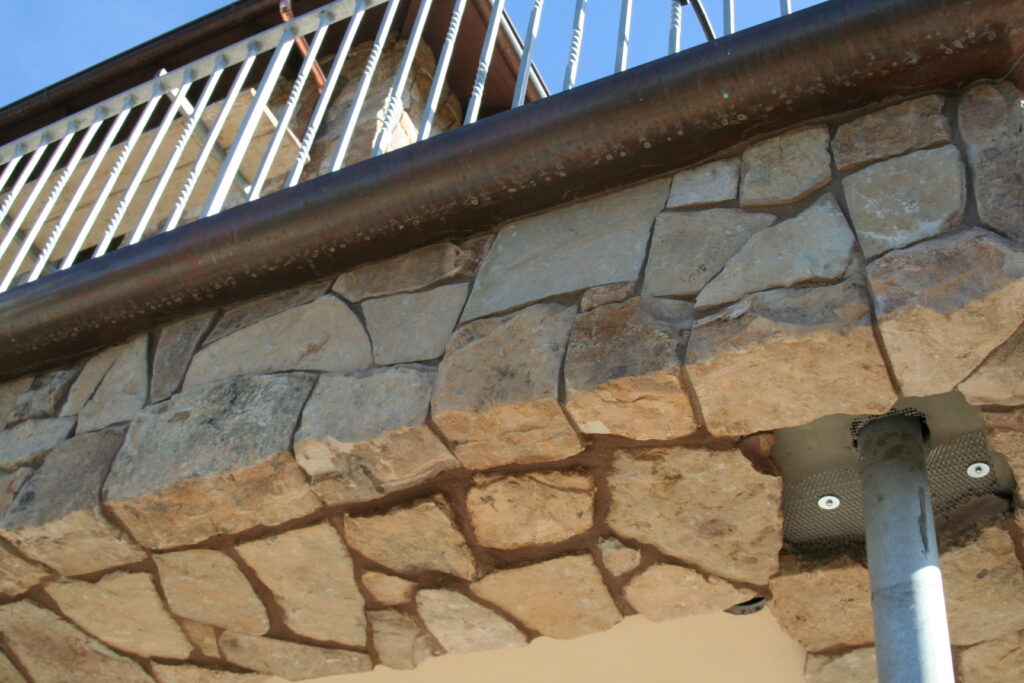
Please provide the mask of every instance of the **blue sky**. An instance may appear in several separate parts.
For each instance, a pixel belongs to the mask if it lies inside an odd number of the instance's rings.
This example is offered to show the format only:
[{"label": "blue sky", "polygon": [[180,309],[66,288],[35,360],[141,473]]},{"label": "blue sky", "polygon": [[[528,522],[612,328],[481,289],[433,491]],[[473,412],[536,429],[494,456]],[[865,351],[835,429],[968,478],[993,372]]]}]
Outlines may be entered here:
[{"label": "blue sky", "polygon": [[[1,107],[227,4],[226,0],[38,0],[27,2],[10,0],[4,3],[4,40],[0,42],[0,62],[6,66],[0,84]],[[608,74],[613,64],[620,0],[589,0],[579,79],[580,83]],[[535,61],[554,90],[561,85],[575,0],[547,0],[543,11]],[[668,0],[634,0],[629,65],[636,65],[667,54]],[[778,16],[778,0],[735,0],[738,30]],[[507,0],[509,11],[521,34],[525,31],[534,0]],[[684,47],[704,40],[690,8],[684,8]],[[721,29],[722,0],[703,0],[717,28]],[[822,1],[818,0],[793,0],[794,11]]]}]

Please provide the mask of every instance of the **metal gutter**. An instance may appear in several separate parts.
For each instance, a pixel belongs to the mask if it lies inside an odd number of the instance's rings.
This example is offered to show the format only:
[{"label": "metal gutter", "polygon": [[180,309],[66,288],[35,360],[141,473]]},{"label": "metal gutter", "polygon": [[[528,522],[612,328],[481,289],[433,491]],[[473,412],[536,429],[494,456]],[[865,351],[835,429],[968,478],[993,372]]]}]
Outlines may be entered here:
[{"label": "metal gutter", "polygon": [[493,117],[349,167],[44,278],[0,296],[0,378],[12,377],[72,359],[168,321],[318,278],[438,240],[464,237],[519,217],[684,167],[747,139],[802,121],[924,91],[957,88],[977,79],[1003,77],[1024,48],[1024,4],[1018,0],[833,0],[812,8]]}]

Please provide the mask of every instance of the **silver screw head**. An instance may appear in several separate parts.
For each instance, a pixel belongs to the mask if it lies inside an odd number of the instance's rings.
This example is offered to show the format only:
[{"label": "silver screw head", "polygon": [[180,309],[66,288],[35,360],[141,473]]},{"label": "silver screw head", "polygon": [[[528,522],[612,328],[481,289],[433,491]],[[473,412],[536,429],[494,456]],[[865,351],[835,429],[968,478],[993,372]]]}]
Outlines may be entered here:
[{"label": "silver screw head", "polygon": [[839,498],[833,495],[824,495],[819,498],[817,502],[820,509],[827,510],[832,510],[837,508],[840,506],[840,502]]},{"label": "silver screw head", "polygon": [[991,472],[990,467],[987,463],[981,462],[977,462],[969,465],[966,471],[969,477],[978,479],[983,478]]}]

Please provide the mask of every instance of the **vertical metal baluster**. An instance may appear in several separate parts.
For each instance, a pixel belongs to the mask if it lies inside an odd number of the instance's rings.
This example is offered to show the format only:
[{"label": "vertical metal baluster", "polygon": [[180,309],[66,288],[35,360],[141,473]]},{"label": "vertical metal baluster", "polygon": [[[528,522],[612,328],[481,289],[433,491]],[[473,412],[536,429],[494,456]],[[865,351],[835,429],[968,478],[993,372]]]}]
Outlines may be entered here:
[{"label": "vertical metal baluster", "polygon": [[291,28],[283,32],[232,145],[215,181],[213,189],[200,215],[206,217],[218,213],[226,201],[232,180],[240,168],[242,161],[256,130],[263,111],[271,95],[295,40],[295,34]]},{"label": "vertical metal baluster", "polygon": [[24,156],[23,145],[17,144],[11,158],[4,166],[4,170],[0,175],[0,193],[3,190],[13,173],[20,160]]},{"label": "vertical metal baluster", "polygon": [[529,77],[532,67],[532,59],[540,23],[544,0],[534,0],[522,54],[520,58],[520,63],[513,97],[512,108],[524,105],[529,83]]},{"label": "vertical metal baluster", "polygon": [[780,13],[783,17],[792,13],[792,4],[791,0],[780,0]]},{"label": "vertical metal baluster", "polygon": [[175,147],[168,159],[148,202],[127,243],[134,244],[140,240],[153,215],[178,164],[190,138],[200,123],[201,117],[226,66],[226,60],[221,56],[216,59],[214,68],[209,76],[198,101],[194,108],[179,92],[175,93],[172,109],[179,106],[189,117],[176,142]]},{"label": "vertical metal baluster", "polygon": [[473,123],[477,120],[492,56],[496,42],[499,27],[503,17],[505,0],[491,0],[491,12],[479,60],[477,72],[473,86],[464,121],[466,125]]},{"label": "vertical metal baluster", "polygon": [[723,31],[724,35],[729,35],[735,32],[735,13],[734,0],[723,0]]},{"label": "vertical metal baluster", "polygon": [[92,162],[80,181],[71,199],[53,230],[44,249],[39,256],[35,267],[29,277],[29,281],[35,280],[42,272],[59,240],[70,221],[73,214],[84,197],[89,186],[99,169],[105,156],[109,150],[129,114],[133,104],[133,99],[129,96],[124,99],[121,110],[113,121],[99,147],[93,156]]},{"label": "vertical metal baluster", "polygon": [[[137,121],[111,169],[106,182],[96,198],[92,208],[81,228],[73,244],[61,264],[60,269],[64,270],[71,266],[89,234],[105,203],[120,176],[135,145],[141,136],[158,103],[163,91],[162,86],[158,80],[154,85],[150,98]],[[166,72],[161,70],[161,75]]]},{"label": "vertical metal baluster", "polygon": [[235,103],[259,53],[258,44],[253,43],[248,46],[247,56],[241,64],[230,89],[227,95],[221,104],[221,108],[204,144],[191,169],[189,175],[178,196],[174,210],[169,218],[164,230],[168,232],[174,229],[178,224],[187,206],[188,201],[198,182],[207,161],[218,145],[218,138],[229,117]]},{"label": "vertical metal baluster", "polygon": [[674,54],[679,52],[681,48],[682,38],[682,11],[683,3],[679,0],[670,0],[670,20],[669,43],[669,54]]},{"label": "vertical metal baluster", "polygon": [[451,18],[445,39],[441,49],[420,127],[417,136],[418,141],[426,138],[430,135],[437,109],[439,105],[451,59],[455,41],[459,30],[466,3],[466,0],[457,0],[453,8]]},{"label": "vertical metal baluster", "polygon": [[391,140],[391,129],[396,123],[394,119],[398,114],[398,107],[409,74],[413,65],[427,17],[431,8],[432,0],[421,0],[407,44],[394,81],[388,96],[384,117],[374,143],[372,155],[376,156],[384,152]]},{"label": "vertical metal baluster", "polygon": [[627,68],[628,54],[628,43],[630,38],[631,28],[631,20],[632,0],[621,0],[621,4],[617,51],[615,66],[615,73],[623,71]]},{"label": "vertical metal baluster", "polygon": [[145,178],[147,172],[175,118],[181,109],[181,103],[186,97],[195,77],[193,71],[190,69],[185,72],[182,83],[170,106],[166,112],[146,152],[115,210],[100,241],[93,254],[93,258],[97,258],[105,254],[117,232],[127,210],[135,195]]},{"label": "vertical metal baluster", "polygon": [[368,92],[389,31],[398,9],[399,0],[389,0],[384,17],[381,23],[359,83],[354,97],[347,114],[343,131],[339,139],[330,162],[330,172],[336,171],[341,168],[357,124],[358,116],[361,110]]},{"label": "vertical metal baluster", "polygon": [[[0,286],[0,291],[5,291],[14,279],[21,264],[33,249],[35,240],[72,175],[105,118],[106,112],[102,109],[97,109],[94,115],[94,120],[82,135],[71,157],[52,186],[46,202],[41,210],[37,213],[36,219],[26,235],[23,239],[21,248],[16,256]],[[54,239],[52,234],[47,244]],[[38,270],[42,271],[42,266],[38,266]]]},{"label": "vertical metal baluster", "polygon": [[699,22],[706,37],[709,41],[717,39],[716,32],[709,18],[701,0],[691,0],[690,4]]},{"label": "vertical metal baluster", "polygon": [[574,87],[576,81],[584,31],[585,15],[587,0],[577,0],[574,17],[573,29],[570,41],[569,51],[563,84],[563,90],[569,90]]},{"label": "vertical metal baluster", "polygon": [[[36,148],[24,167],[22,169],[14,185],[8,194],[0,208],[0,221],[2,221],[7,215],[24,186],[51,142],[48,135],[44,135],[40,141],[40,145]],[[4,252],[5,247],[0,246],[0,254]]]},{"label": "vertical metal baluster", "polygon": [[320,23],[297,75],[278,124],[265,151],[259,167],[248,194],[248,199],[253,200],[259,197],[269,174],[280,145],[288,130],[288,125],[298,104],[301,92],[310,73],[316,62],[316,56],[321,48],[327,31],[330,26],[331,15],[324,11],[320,16]]}]

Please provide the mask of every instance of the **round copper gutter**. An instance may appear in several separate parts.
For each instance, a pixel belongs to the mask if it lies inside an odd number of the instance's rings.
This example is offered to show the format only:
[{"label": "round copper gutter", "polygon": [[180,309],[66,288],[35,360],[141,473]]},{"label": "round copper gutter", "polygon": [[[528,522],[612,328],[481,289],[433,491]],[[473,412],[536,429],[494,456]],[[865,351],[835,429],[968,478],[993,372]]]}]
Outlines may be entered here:
[{"label": "round copper gutter", "polygon": [[1017,0],[834,0],[815,7],[628,71],[338,171],[20,287],[0,297],[0,377],[12,377],[79,356],[176,318],[260,295],[442,239],[463,237],[518,217],[679,168],[749,138],[805,120],[923,91],[957,88],[976,79],[1003,77],[1024,47],[1024,4]]}]

